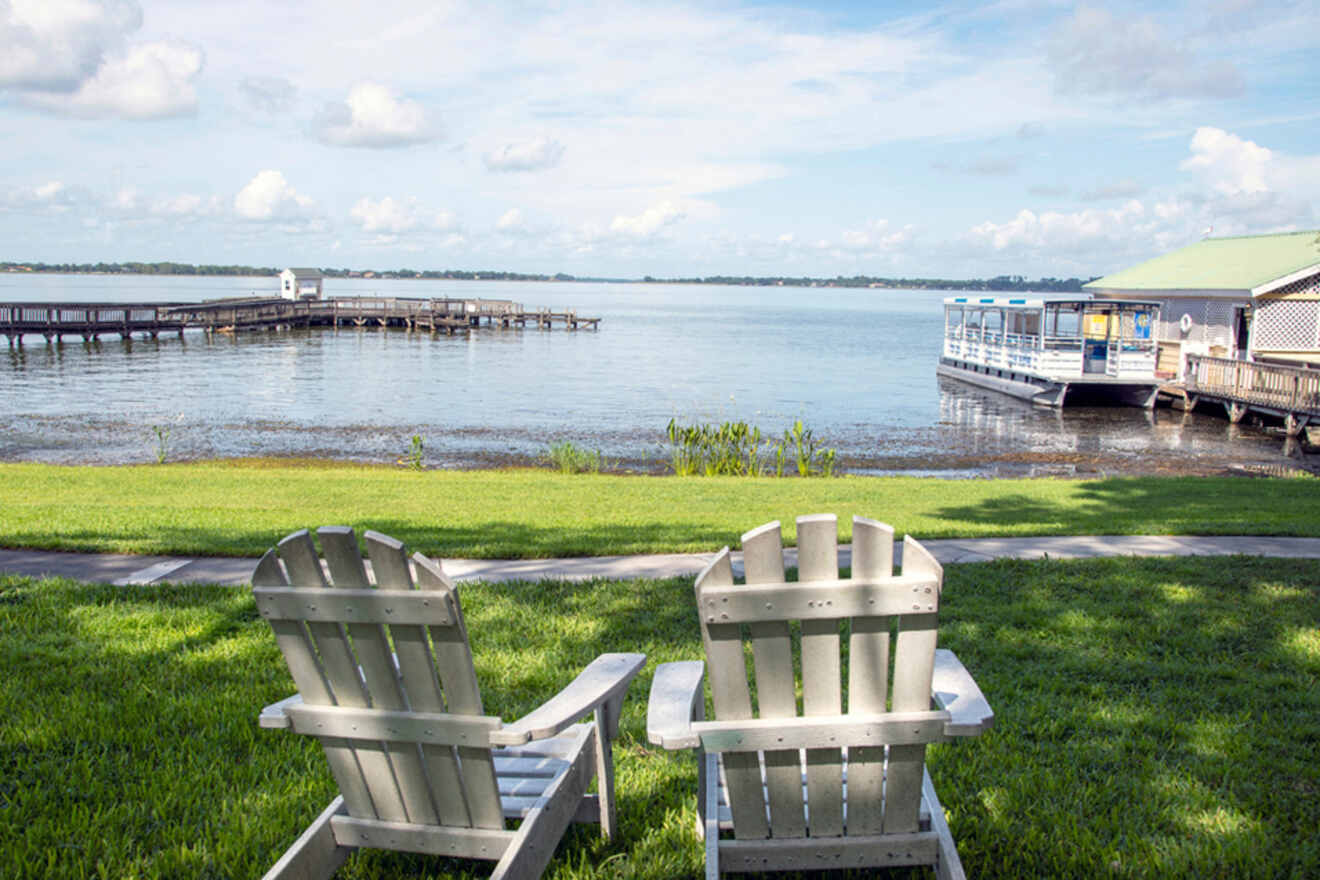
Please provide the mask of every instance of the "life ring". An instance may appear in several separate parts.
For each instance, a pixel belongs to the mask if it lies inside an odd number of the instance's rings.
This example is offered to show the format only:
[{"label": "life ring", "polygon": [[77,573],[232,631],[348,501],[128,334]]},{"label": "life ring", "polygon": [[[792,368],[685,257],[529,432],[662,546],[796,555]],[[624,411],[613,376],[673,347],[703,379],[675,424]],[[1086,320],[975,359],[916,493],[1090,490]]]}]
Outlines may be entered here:
[{"label": "life ring", "polygon": [[1188,333],[1192,329],[1193,321],[1191,314],[1184,313],[1181,317],[1179,321],[1180,330],[1184,333]]}]

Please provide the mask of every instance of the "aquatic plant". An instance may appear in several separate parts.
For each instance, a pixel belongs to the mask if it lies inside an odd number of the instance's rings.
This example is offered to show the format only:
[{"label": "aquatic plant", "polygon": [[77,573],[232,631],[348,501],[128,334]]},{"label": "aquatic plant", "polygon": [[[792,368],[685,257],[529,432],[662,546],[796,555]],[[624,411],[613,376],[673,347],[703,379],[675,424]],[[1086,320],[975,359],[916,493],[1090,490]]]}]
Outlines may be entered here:
[{"label": "aquatic plant", "polygon": [[157,464],[163,464],[167,459],[169,455],[172,426],[182,423],[185,413],[178,414],[161,423],[154,423],[150,426],[155,438],[155,446],[154,450]]},{"label": "aquatic plant", "polygon": [[768,462],[762,457],[763,449],[773,457],[775,475],[783,477],[787,460],[792,457],[797,465],[799,475],[808,476],[817,473],[827,476],[832,475],[836,459],[835,450],[818,449],[813,432],[798,419],[791,430],[786,430],[778,444],[763,447],[764,436],[760,429],[745,422],[725,422],[718,425],[707,424],[683,425],[672,418],[666,428],[670,467],[675,475],[736,476],[765,476]]},{"label": "aquatic plant", "polygon": [[151,427],[156,439],[155,455],[157,464],[162,464],[167,460],[169,448],[169,441],[171,430],[168,425],[153,424]]},{"label": "aquatic plant", "polygon": [[424,438],[419,434],[413,434],[410,440],[410,448],[403,458],[397,460],[397,463],[410,469],[416,471],[424,470]]},{"label": "aquatic plant", "polygon": [[600,473],[606,462],[600,449],[588,450],[569,441],[563,441],[551,445],[545,457],[556,469],[565,474],[588,473]]}]

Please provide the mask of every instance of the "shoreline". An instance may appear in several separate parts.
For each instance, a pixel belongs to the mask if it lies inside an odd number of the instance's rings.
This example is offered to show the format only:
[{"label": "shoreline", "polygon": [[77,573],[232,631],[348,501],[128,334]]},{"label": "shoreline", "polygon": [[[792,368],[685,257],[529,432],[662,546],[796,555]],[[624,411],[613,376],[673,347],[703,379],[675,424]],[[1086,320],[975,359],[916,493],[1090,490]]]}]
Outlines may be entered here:
[{"label": "shoreline", "polygon": [[[985,480],[1076,480],[1153,477],[1172,478],[1199,478],[1320,477],[1320,456],[1308,456],[1292,465],[1232,460],[1224,458],[1158,459],[1071,453],[1017,452],[973,458],[957,454],[938,458],[923,457],[841,458],[834,477],[933,479],[954,482]],[[396,471],[411,469],[403,460],[296,453],[259,455],[171,456],[162,462],[147,459],[124,461],[54,461],[0,454],[0,465],[44,465],[53,467],[113,469],[183,465],[215,465],[241,468],[303,470],[354,467],[367,470]],[[559,474],[560,470],[543,456],[491,451],[463,456],[460,461],[423,461],[422,472],[491,472],[528,470]],[[675,477],[666,462],[658,459],[612,459],[606,456],[606,465],[597,473],[601,476]],[[803,478],[788,469],[781,478],[770,472],[759,477],[739,476],[730,478],[738,480],[822,480],[819,475]]]}]

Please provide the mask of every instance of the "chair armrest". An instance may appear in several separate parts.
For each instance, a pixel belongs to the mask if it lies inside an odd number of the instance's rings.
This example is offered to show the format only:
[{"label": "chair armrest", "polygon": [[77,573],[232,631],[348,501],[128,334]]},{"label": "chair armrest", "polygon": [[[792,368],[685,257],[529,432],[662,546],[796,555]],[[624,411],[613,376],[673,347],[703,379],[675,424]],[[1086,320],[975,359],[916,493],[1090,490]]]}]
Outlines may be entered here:
[{"label": "chair armrest", "polygon": [[932,684],[932,694],[935,705],[949,712],[952,717],[945,727],[945,734],[949,736],[976,736],[993,726],[994,715],[984,696],[970,674],[952,651],[945,649],[937,649]]},{"label": "chair armrest", "polygon": [[[645,655],[634,653],[611,653],[600,655],[579,674],[570,684],[549,700],[522,718],[490,733],[490,744],[494,746],[523,744],[531,740],[545,739],[554,736],[588,713],[612,703],[615,707],[615,715],[629,684],[645,663]],[[600,736],[606,736],[609,732],[601,731]]]},{"label": "chair armrest", "polygon": [[700,747],[700,737],[692,731],[694,713],[704,714],[704,701],[698,713],[698,702],[704,700],[702,686],[704,675],[704,663],[700,661],[663,663],[658,667],[652,683],[647,709],[647,737],[649,742],[669,750]]},{"label": "chair armrest", "polygon": [[303,699],[299,693],[280,701],[266,706],[261,711],[259,718],[259,726],[263,728],[282,729],[290,728],[292,723],[286,711],[290,707],[302,704]]}]

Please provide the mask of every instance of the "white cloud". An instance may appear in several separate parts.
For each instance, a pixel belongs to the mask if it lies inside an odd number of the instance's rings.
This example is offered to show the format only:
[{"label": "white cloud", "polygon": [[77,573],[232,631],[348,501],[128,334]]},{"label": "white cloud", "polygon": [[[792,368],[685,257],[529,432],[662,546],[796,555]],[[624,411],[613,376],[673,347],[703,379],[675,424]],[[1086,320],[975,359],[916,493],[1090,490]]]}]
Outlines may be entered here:
[{"label": "white cloud", "polygon": [[428,121],[424,109],[418,102],[397,96],[388,88],[379,84],[367,82],[352,86],[344,102],[327,104],[313,122],[313,130],[318,140],[331,145],[353,147],[382,148],[403,147],[433,141],[438,136]]},{"label": "white cloud", "polygon": [[521,233],[526,231],[526,222],[521,211],[517,208],[511,208],[502,215],[496,222],[496,229],[501,232],[511,234]]},{"label": "white cloud", "polygon": [[160,197],[152,201],[149,210],[152,215],[179,219],[196,218],[217,215],[222,211],[222,204],[219,198],[215,196],[205,197],[197,194],[185,193],[180,195]]},{"label": "white cloud", "polygon": [[1217,191],[1226,195],[1263,192],[1268,189],[1266,177],[1274,154],[1268,149],[1217,128],[1201,127],[1195,133],[1189,146],[1193,154],[1179,165],[1180,169],[1198,172]]},{"label": "white cloud", "polygon": [[88,192],[80,187],[70,186],[60,180],[51,180],[39,185],[14,187],[0,192],[0,206],[8,210],[20,212],[64,213],[81,206],[95,204],[95,198]]},{"label": "white cloud", "polygon": [[[1083,270],[1105,271],[1190,243],[1212,226],[1216,235],[1246,234],[1312,226],[1320,220],[1315,204],[1320,197],[1320,156],[1288,157],[1222,129],[1202,126],[1189,141],[1189,156],[1178,165],[1181,170],[1194,173],[1204,185],[1203,191],[1157,194],[1145,201],[1130,198],[1115,209],[1090,208],[1074,212],[1022,210],[1004,222],[987,221],[971,228],[964,239],[971,251],[1012,261],[1066,261]],[[1114,197],[1141,192],[1140,184],[1122,179],[1083,196]]]},{"label": "white cloud", "polygon": [[130,0],[0,0],[0,86],[59,92],[74,92],[100,67],[106,53],[119,47],[127,35],[141,26],[142,18],[139,6]]},{"label": "white cloud", "polygon": [[1076,212],[1035,212],[1023,209],[1012,219],[1003,223],[985,222],[970,230],[970,238],[979,244],[988,245],[996,251],[1013,250],[1074,250],[1080,246],[1113,241],[1125,235],[1130,228],[1145,221],[1148,214],[1141,202],[1133,200],[1116,209],[1088,209]]},{"label": "white cloud", "polygon": [[193,84],[203,65],[203,54],[199,49],[179,43],[154,42],[134,46],[124,52],[107,57],[93,75],[85,80],[72,93],[28,90],[21,95],[24,103],[62,114],[91,117],[116,117],[139,120],[181,115],[195,112],[198,98]]},{"label": "white cloud", "polygon": [[872,220],[860,228],[845,230],[841,236],[843,247],[848,250],[870,254],[878,254],[892,251],[909,243],[913,236],[913,228],[910,224],[895,229],[887,219]]},{"label": "white cloud", "polygon": [[1157,100],[1176,98],[1228,98],[1240,96],[1245,88],[1242,73],[1228,60],[1203,60],[1183,47],[1160,27],[1152,17],[1119,17],[1103,9],[1083,6],[1055,34],[1047,55],[1058,89],[1065,94],[1128,95]]},{"label": "white cloud", "polygon": [[635,239],[644,239],[653,237],[663,230],[672,226],[686,217],[686,212],[672,201],[664,201],[647,209],[637,216],[616,216],[610,226],[611,232]]},{"label": "white cloud", "polygon": [[446,231],[456,228],[457,224],[452,214],[429,210],[421,206],[416,198],[398,199],[388,196],[376,201],[366,197],[359,199],[350,212],[353,219],[367,232],[396,235],[424,228]]},{"label": "white cloud", "polygon": [[529,141],[508,143],[497,149],[488,152],[484,157],[485,166],[490,170],[499,172],[544,170],[559,165],[565,150],[562,144],[546,136],[542,136]]},{"label": "white cloud", "polygon": [[309,198],[297,192],[288,182],[281,172],[267,169],[261,171],[234,196],[234,211],[241,219],[257,221],[306,219],[315,212],[314,202]]}]

